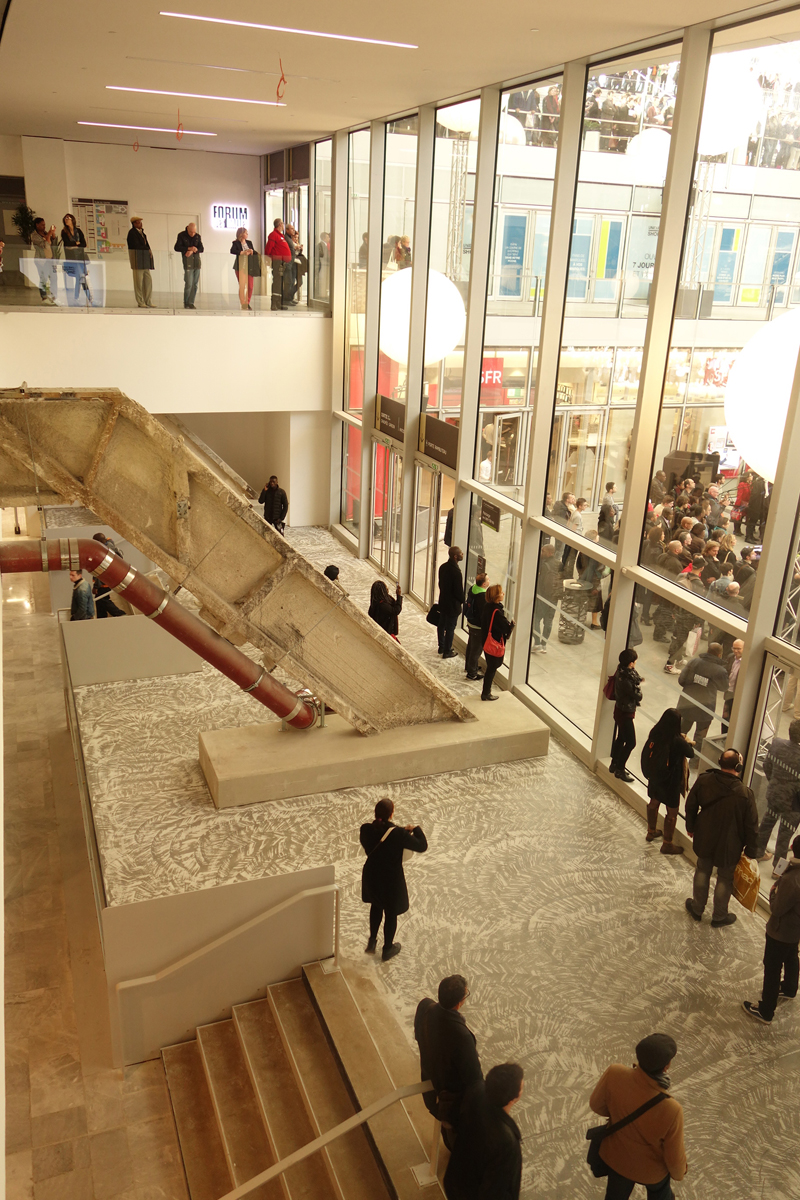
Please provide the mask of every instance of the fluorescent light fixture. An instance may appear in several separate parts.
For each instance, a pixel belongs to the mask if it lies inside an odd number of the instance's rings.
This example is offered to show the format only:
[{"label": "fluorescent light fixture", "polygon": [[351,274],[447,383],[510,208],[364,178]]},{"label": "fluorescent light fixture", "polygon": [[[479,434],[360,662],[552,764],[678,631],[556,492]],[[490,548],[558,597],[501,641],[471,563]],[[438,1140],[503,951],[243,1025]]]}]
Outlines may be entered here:
[{"label": "fluorescent light fixture", "polygon": [[283,102],[229,97],[213,95],[179,92],[156,89],[149,89],[112,85],[106,85],[106,89],[127,92],[168,96],[182,98],[194,98],[266,106],[286,106]]},{"label": "fluorescent light fixture", "polygon": [[236,20],[165,11],[161,11],[159,15],[176,18],[277,32],[376,45],[398,48],[419,49],[418,45],[414,44],[401,43],[385,40],[337,34],[328,32],[314,31]]},{"label": "fluorescent light fixture", "polygon": [[[84,121],[78,121],[77,124],[85,126],[132,130],[172,133],[176,133],[176,128],[172,127],[149,127],[145,126]],[[217,133],[188,130],[183,130],[182,133],[186,135],[199,136],[217,136]]]}]

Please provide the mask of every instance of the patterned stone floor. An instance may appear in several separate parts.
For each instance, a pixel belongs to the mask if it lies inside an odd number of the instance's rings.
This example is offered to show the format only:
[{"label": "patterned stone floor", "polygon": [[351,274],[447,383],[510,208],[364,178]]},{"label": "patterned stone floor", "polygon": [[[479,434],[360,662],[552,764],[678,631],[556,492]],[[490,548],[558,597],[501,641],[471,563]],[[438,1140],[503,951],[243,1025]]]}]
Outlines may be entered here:
[{"label": "patterned stone floor", "polygon": [[[677,1194],[689,1200],[794,1200],[800,1193],[796,1150],[800,1133],[798,1007],[782,1007],[772,1028],[753,1025],[740,1008],[741,999],[758,996],[765,924],[734,905],[740,921],[725,931],[690,922],[682,906],[692,878],[687,863],[663,857],[644,841],[642,820],[554,740],[547,758],[216,813],[195,762],[199,729],[266,718],[226,681],[206,672],[180,681],[161,680],[81,689],[79,704],[109,898],[113,904],[332,860],[344,889],[342,938],[345,955],[379,978],[407,1033],[417,999],[434,991],[440,976],[461,970],[473,991],[465,1013],[477,1033],[484,1067],[514,1057],[526,1067],[527,1088],[517,1111],[524,1138],[524,1199],[579,1200],[602,1194],[585,1165],[586,1097],[608,1061],[632,1062],[635,1041],[657,1028],[671,1032],[680,1046],[672,1074],[674,1094],[684,1103],[690,1172]],[[362,859],[357,828],[383,793],[394,797],[400,822],[420,821],[429,837],[430,852],[408,865],[411,912],[400,923],[401,956],[386,965],[364,958],[365,914],[358,891]],[[290,530],[291,541],[319,566],[338,562],[346,590],[364,605],[375,569],[354,559],[323,530]],[[401,617],[401,641],[461,694],[472,690],[460,659],[441,664],[435,652],[435,635],[411,603]],[[111,761],[122,784],[101,787],[99,764]]]}]

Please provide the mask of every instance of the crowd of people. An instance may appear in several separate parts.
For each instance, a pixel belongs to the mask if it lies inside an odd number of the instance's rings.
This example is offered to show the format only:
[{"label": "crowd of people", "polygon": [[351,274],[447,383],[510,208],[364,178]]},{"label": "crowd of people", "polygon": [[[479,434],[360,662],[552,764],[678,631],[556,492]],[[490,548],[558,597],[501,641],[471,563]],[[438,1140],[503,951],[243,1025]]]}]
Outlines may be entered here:
[{"label": "crowd of people", "polygon": [[[419,1049],[421,1080],[433,1084],[423,1097],[429,1112],[440,1122],[442,1137],[451,1154],[443,1177],[447,1200],[519,1200],[522,1175],[522,1138],[511,1111],[523,1093],[524,1070],[518,1062],[504,1062],[484,1073],[476,1039],[462,1012],[470,993],[466,978],[458,973],[440,980],[436,1000],[425,996],[416,1007],[413,1033]],[[681,1180],[688,1171],[681,1104],[670,1094],[669,1068],[679,1048],[671,1035],[657,1031],[636,1044],[636,1066],[609,1065],[587,1099],[592,1111],[607,1118],[607,1124],[589,1130],[588,1162],[595,1176],[607,1178],[606,1200],[626,1200],[637,1183],[645,1186],[650,1200],[673,1200],[672,1180]],[[723,752],[718,767],[699,776],[687,799],[687,831],[694,836],[697,859],[692,894],[684,904],[689,917],[699,923],[706,905],[712,872],[717,871],[712,922],[713,927],[731,926],[736,916],[728,912],[735,865],[742,853],[753,854],[756,835],[756,812],[753,794],[741,781],[742,758],[735,749]],[[403,863],[405,854],[427,853],[429,844],[420,824],[395,824],[393,801],[382,797],[375,806],[374,819],[361,825],[359,839],[366,856],[362,871],[362,901],[369,906],[369,932],[365,953],[375,955],[383,926],[382,961],[391,961],[403,948],[395,939],[398,917],[410,909]],[[770,892],[771,916],[766,930],[762,995],[759,1002],[743,1000],[743,1010],[759,1023],[770,1024],[780,1001],[794,999],[798,990],[800,927],[800,836],[793,841],[793,856]],[[672,709],[651,734],[654,744],[647,754],[654,790],[670,803],[689,752]],[[648,841],[654,827],[648,818]]]},{"label": "crowd of people", "polygon": [[[276,310],[297,306],[309,264],[297,228],[276,218],[262,257],[254,246],[245,227],[238,228],[231,246],[241,308],[250,311],[255,280],[261,278],[264,258],[271,263],[271,309]],[[36,219],[30,242],[37,274],[40,297],[44,304],[56,304],[58,300],[58,263],[62,263],[68,305],[93,305],[86,238],[74,215],[69,213],[64,216],[60,233],[41,217]],[[157,263],[140,215],[130,217],[127,245],[135,301],[139,308],[153,308],[153,273]],[[200,280],[204,245],[196,223],[190,222],[177,236],[173,250],[180,256],[184,280],[183,308],[194,310]],[[329,235],[323,233],[319,253],[330,256]],[[0,270],[3,245],[0,241]]]}]

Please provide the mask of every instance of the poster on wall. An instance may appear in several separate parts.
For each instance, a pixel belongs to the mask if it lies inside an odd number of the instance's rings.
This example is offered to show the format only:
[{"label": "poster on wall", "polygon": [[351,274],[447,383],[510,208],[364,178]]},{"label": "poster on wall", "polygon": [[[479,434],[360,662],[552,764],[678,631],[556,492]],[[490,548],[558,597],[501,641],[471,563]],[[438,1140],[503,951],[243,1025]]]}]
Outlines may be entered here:
[{"label": "poster on wall", "polygon": [[88,254],[107,255],[122,253],[127,254],[127,236],[130,226],[128,201],[79,198],[72,197],[72,210],[78,225],[83,231],[86,238]]},{"label": "poster on wall", "polygon": [[719,454],[719,471],[732,471],[738,469],[740,458],[739,453],[730,436],[727,426],[710,426],[707,447],[707,454]]}]

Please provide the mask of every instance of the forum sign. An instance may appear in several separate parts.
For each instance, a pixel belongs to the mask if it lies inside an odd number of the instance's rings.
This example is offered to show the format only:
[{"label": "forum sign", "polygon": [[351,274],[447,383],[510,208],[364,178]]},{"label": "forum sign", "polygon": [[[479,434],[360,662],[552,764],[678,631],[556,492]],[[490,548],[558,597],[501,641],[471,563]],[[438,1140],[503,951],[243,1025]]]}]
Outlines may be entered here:
[{"label": "forum sign", "polygon": [[235,232],[237,228],[248,225],[248,206],[229,204],[214,204],[211,208],[211,228],[220,231],[231,230]]}]

